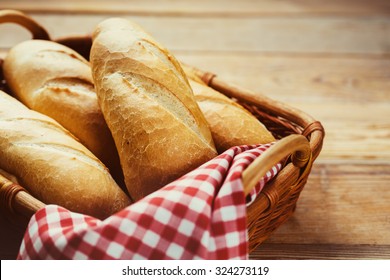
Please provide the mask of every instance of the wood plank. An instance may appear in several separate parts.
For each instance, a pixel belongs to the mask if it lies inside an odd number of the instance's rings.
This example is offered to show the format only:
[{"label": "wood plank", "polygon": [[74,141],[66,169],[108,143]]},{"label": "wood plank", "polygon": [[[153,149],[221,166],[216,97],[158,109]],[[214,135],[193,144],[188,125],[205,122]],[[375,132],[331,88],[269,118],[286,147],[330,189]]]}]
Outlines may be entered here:
[{"label": "wood plank", "polygon": [[310,54],[306,53],[302,54],[265,53],[205,52],[199,53],[176,51],[176,56],[183,62],[217,74],[221,78],[255,91],[270,95],[289,103],[294,102],[320,103],[329,102],[343,102],[363,104],[370,102],[389,102],[390,98],[387,90],[390,86],[390,57],[381,55],[375,56],[362,55]]},{"label": "wood plank", "polygon": [[37,0],[33,1],[23,0],[5,0],[0,3],[0,8],[14,9],[18,9],[29,12],[62,13],[102,13],[107,14],[111,13],[147,15],[204,16],[272,16],[279,15],[288,16],[299,15],[300,17],[306,15],[338,15],[349,16],[379,14],[390,14],[390,6],[387,0],[355,0],[352,5],[348,0],[336,0],[325,1],[315,0],[288,0],[282,1],[264,0],[260,1],[246,0],[235,1],[225,0],[215,0],[211,1],[205,0],[165,0],[159,1],[157,5],[155,1],[151,0],[133,1],[117,0],[110,1],[102,0],[73,0],[63,1]]},{"label": "wood plank", "polygon": [[[127,15],[123,17],[136,21],[152,34],[155,38],[169,49],[175,52],[179,50],[192,52],[199,51],[207,51],[224,52],[228,51],[245,52],[280,52],[303,53],[321,53],[390,54],[390,18],[386,17],[341,18],[335,17],[319,18],[315,17],[307,18],[288,18],[282,17],[260,18],[206,18],[202,19],[186,17],[149,17],[131,16]],[[32,14],[32,17],[42,24],[54,38],[73,35],[91,33],[97,24],[108,17],[107,15],[72,15]],[[1,42],[0,47],[5,48],[12,46],[17,42],[29,38],[26,32],[10,24],[0,25]]]},{"label": "wood plank", "polygon": [[265,243],[280,244],[337,244],[352,245],[367,244],[390,245],[390,164],[359,164],[322,164],[316,163],[311,173],[307,184],[302,192],[294,215],[269,238]]},{"label": "wood plank", "polygon": [[332,244],[264,244],[251,253],[250,259],[277,260],[283,259],[300,260],[357,260],[367,260],[390,259],[390,245],[372,245],[362,244],[354,245]]},{"label": "wood plank", "polygon": [[286,103],[309,114],[321,121],[326,131],[326,135],[323,148],[318,161],[328,162],[340,160],[344,162],[365,163],[390,163],[390,102],[367,102],[367,104],[323,102],[325,103],[306,103]]}]

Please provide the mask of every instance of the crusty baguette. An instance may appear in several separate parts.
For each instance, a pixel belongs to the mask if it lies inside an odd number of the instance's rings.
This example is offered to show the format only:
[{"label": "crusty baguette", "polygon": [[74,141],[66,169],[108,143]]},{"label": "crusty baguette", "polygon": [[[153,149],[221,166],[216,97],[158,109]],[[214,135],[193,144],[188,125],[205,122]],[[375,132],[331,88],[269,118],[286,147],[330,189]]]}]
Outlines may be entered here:
[{"label": "crusty baguette", "polygon": [[183,68],[185,74],[189,81],[192,80],[196,82],[201,84],[205,85],[207,84],[203,81],[201,77],[197,75],[196,70],[196,69],[186,64],[182,63],[181,62],[182,70]]},{"label": "crusty baguette", "polygon": [[130,200],[115,182],[104,165],[70,133],[54,120],[37,112],[30,110],[17,100],[0,90],[0,168],[17,177],[20,184],[24,187],[36,198],[47,204],[57,204],[74,211],[100,218],[104,218],[112,214],[130,204]]},{"label": "crusty baguette", "polygon": [[190,79],[190,83],[197,101],[204,115],[207,120],[218,152],[221,153],[233,146],[270,143],[269,142],[276,140],[263,124],[244,108],[224,95],[203,84]]},{"label": "crusty baguette", "polygon": [[54,119],[78,138],[80,142],[99,158],[108,168],[118,183],[123,185],[123,176],[120,166],[119,157],[111,133],[108,128],[100,109],[94,89],[90,65],[86,60],[77,53],[69,48],[55,42],[40,40],[29,40],[18,44],[11,49],[6,57],[4,64],[4,76],[14,96],[31,109],[42,113]]},{"label": "crusty baguette", "polygon": [[180,65],[172,55],[137,25],[125,19],[113,18],[104,21],[99,24],[93,34],[93,42],[91,50],[91,64],[96,90],[103,114],[112,133],[118,150],[125,178],[125,183],[132,198],[137,200],[193,169],[217,155],[207,123],[195,100],[187,79]]}]

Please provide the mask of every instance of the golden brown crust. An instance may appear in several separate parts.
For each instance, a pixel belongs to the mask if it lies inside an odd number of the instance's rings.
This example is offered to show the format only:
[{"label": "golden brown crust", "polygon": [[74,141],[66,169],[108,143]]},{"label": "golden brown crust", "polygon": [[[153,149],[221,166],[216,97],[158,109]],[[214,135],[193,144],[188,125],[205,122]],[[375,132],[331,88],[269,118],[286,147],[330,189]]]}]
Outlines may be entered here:
[{"label": "golden brown crust", "polygon": [[84,145],[109,167],[110,171],[119,184],[123,181],[123,175],[120,166],[119,157],[111,133],[108,128],[100,109],[94,87],[89,62],[74,51],[64,46],[54,42],[39,40],[30,40],[18,44],[9,51],[4,63],[4,75],[14,96],[30,108],[53,118],[77,137],[80,141]]},{"label": "golden brown crust", "polygon": [[221,153],[233,146],[270,143],[275,140],[271,133],[267,130],[265,126],[260,122],[250,113],[244,108],[232,100],[209,87],[192,80],[190,80],[190,83],[197,101],[203,113],[207,120],[218,152]]},{"label": "golden brown crust", "polygon": [[191,81],[191,80],[204,85],[208,85],[201,79],[201,77],[197,75],[195,68],[192,67],[183,63],[182,65],[182,69],[183,69],[189,81]]},{"label": "golden brown crust", "polygon": [[130,204],[130,200],[114,181],[105,166],[87,149],[59,124],[52,119],[37,112],[30,110],[15,99],[0,90],[0,168],[16,176],[19,182],[36,198],[47,204],[57,204],[74,211],[100,218],[105,218]]},{"label": "golden brown crust", "polygon": [[200,165],[206,161],[216,156],[213,140],[206,121],[195,100],[187,79],[179,64],[171,54],[156,42],[137,25],[126,20],[114,18],[100,23],[93,34],[93,43],[91,51],[91,61],[96,89],[101,107],[114,138],[119,153],[127,187],[130,194],[134,199],[138,199],[150,193]]}]

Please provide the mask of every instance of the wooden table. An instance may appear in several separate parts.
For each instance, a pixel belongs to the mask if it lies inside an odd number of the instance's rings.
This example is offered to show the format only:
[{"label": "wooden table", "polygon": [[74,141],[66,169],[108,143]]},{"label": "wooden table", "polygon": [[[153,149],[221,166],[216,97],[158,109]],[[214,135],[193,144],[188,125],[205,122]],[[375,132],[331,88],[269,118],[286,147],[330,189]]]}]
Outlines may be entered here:
[{"label": "wooden table", "polygon": [[[252,1],[197,0],[131,1],[120,0],[108,1],[76,0],[58,1],[1,0],[0,9],[6,8],[19,9],[26,12],[47,28],[54,39],[63,36],[91,33],[96,24],[107,17],[120,16],[135,20],[167,47],[182,61],[217,74],[224,79],[289,104],[310,114],[322,122],[326,130],[326,137],[322,153],[315,163],[306,187],[302,193],[295,215],[249,256],[254,259],[390,259],[390,3],[386,0],[351,1],[343,0],[322,1],[318,0]],[[15,43],[28,38],[28,33],[13,25],[2,25],[0,29],[0,48],[4,51]],[[0,233],[0,258],[13,258],[17,248],[8,241],[21,238],[10,229],[1,228]]]}]

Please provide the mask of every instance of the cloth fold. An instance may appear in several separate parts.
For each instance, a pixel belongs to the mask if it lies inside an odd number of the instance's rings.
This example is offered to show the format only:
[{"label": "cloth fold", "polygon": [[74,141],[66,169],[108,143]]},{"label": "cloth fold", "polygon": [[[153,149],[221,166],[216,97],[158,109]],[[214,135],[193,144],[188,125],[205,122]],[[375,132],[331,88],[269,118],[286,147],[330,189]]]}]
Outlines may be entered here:
[{"label": "cloth fold", "polygon": [[17,259],[248,259],[248,243],[246,217],[246,207],[255,199],[266,183],[274,177],[281,168],[281,163],[276,164],[259,182],[249,195],[245,198],[241,176],[246,167],[272,145],[271,144],[234,147],[166,186],[104,220],[100,220],[86,215],[75,213],[56,205],[49,205],[37,212],[31,219],[25,233]]}]

